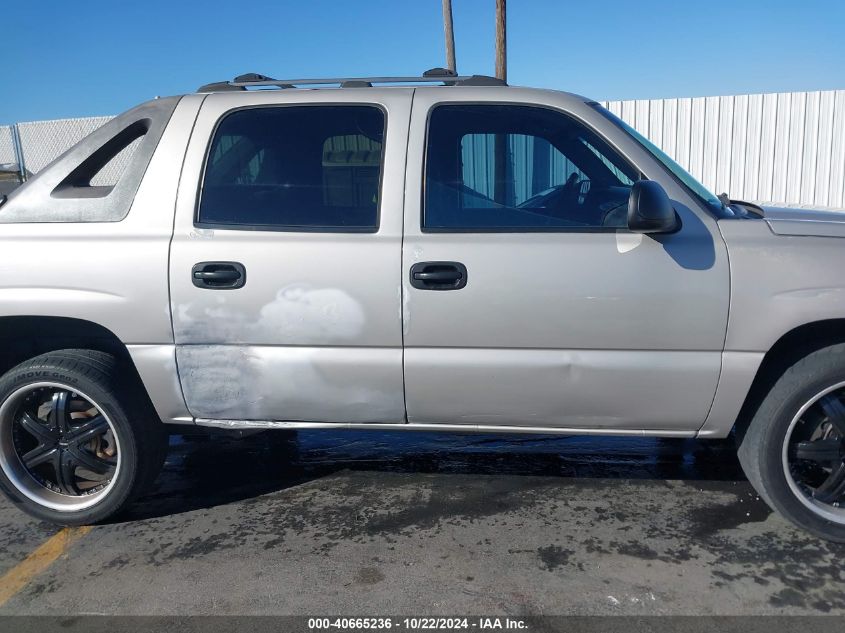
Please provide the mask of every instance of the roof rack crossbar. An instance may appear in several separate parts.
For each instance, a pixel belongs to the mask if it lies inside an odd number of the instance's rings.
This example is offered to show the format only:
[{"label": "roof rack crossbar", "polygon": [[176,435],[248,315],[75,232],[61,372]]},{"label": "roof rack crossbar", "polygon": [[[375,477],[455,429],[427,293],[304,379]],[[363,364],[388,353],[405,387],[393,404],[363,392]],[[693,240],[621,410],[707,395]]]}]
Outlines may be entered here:
[{"label": "roof rack crossbar", "polygon": [[317,86],[329,86],[333,85],[353,87],[359,87],[376,84],[397,84],[442,83],[448,85],[507,85],[504,81],[496,78],[480,75],[461,76],[457,75],[435,75],[387,77],[310,78],[290,79],[275,79],[251,73],[237,77],[233,81],[208,84],[200,88],[198,92],[208,92],[268,87],[285,88],[310,85]]}]

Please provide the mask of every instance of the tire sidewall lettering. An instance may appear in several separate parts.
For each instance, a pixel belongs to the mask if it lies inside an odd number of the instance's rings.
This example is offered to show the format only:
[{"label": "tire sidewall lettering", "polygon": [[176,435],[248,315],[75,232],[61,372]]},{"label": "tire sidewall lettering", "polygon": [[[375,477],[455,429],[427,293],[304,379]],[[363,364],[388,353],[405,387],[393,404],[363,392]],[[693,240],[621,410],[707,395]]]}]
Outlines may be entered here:
[{"label": "tire sidewall lettering", "polygon": [[77,380],[59,371],[53,370],[30,370],[15,376],[14,381],[16,383],[36,382],[46,380],[61,381],[61,382],[77,384]]}]

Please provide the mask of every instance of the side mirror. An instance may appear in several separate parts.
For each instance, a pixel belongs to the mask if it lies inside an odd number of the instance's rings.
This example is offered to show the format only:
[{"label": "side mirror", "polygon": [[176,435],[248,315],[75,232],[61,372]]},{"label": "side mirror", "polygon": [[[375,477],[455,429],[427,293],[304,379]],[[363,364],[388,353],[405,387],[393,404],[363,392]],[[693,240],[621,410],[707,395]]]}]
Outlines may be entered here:
[{"label": "side mirror", "polygon": [[678,226],[678,218],[667,194],[663,188],[658,182],[649,180],[640,180],[633,184],[629,198],[627,220],[628,228],[632,231],[642,233],[666,233],[674,231]]}]

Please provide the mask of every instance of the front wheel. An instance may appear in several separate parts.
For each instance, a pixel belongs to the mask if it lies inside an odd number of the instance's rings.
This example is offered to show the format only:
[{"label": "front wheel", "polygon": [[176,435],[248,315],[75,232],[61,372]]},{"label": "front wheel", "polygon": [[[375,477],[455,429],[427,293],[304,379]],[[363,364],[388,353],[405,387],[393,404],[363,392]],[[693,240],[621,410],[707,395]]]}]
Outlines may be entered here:
[{"label": "front wheel", "polygon": [[820,537],[837,542],[845,542],[845,344],[827,347],[809,354],[785,371],[766,396],[740,439],[739,457],[747,477],[764,499],[774,508],[795,524]]},{"label": "front wheel", "polygon": [[155,478],[163,462],[166,446],[166,436],[162,424],[152,413],[148,404],[122,376],[118,362],[112,355],[88,350],[62,350],[42,355],[17,366],[0,378],[0,487],[17,506],[37,518],[64,525],[80,525],[102,521],[120,511]]}]

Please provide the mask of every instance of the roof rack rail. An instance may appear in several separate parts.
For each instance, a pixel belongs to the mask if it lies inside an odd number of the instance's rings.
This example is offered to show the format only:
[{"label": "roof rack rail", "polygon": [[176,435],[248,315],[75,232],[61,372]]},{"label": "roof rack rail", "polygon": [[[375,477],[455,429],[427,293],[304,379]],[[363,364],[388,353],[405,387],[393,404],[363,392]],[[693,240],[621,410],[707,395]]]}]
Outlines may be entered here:
[{"label": "roof rack rail", "polygon": [[309,85],[318,86],[329,86],[336,85],[343,88],[362,87],[370,87],[375,84],[392,84],[441,83],[445,85],[484,86],[506,86],[506,82],[498,78],[482,75],[461,76],[450,70],[442,68],[434,68],[427,71],[420,76],[382,77],[316,78],[292,79],[276,79],[256,73],[248,73],[240,75],[229,81],[211,83],[201,86],[196,92],[242,91],[251,88],[276,88],[283,89]]}]

